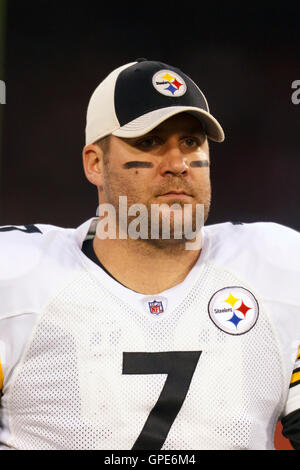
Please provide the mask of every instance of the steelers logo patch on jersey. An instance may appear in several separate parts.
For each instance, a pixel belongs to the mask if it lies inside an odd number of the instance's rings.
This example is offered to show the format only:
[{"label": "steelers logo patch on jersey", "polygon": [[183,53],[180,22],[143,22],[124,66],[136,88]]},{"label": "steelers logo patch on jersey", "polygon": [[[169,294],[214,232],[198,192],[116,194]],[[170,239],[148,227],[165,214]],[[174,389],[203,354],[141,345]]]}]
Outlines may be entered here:
[{"label": "steelers logo patch on jersey", "polygon": [[253,328],[257,320],[259,311],[258,302],[252,293],[248,290],[242,287],[236,286],[222,288],[216,292],[209,301],[208,308],[209,315],[214,324],[220,329],[225,332],[232,335],[241,335],[246,333]]},{"label": "steelers logo patch on jersey", "polygon": [[178,97],[184,95],[187,89],[185,82],[181,76],[174,72],[169,70],[161,70],[153,75],[152,81],[154,88],[160,93],[166,96],[174,97]]}]

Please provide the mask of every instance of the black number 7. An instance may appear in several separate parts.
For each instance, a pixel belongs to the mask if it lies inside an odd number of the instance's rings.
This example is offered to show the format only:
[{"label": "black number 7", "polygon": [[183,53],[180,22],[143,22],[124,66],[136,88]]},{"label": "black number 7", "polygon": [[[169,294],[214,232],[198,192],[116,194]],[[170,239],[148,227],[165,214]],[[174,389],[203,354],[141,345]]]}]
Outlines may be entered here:
[{"label": "black number 7", "polygon": [[131,450],[157,450],[161,449],[172,425],[177,415],[181,408],[188,391],[194,373],[202,351],[185,351],[183,352],[159,352],[155,353],[127,352],[123,352],[123,374],[167,374],[167,378],[160,395],[155,405],[151,411],[141,432],[134,445]]}]

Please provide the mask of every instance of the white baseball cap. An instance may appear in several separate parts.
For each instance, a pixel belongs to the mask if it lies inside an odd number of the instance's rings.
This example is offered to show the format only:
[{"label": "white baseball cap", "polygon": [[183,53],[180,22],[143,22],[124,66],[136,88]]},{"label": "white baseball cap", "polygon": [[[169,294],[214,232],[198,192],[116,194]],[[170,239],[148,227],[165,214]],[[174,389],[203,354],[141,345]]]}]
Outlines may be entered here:
[{"label": "white baseball cap", "polygon": [[98,86],[93,93],[88,104],[86,127],[86,145],[91,144],[108,135],[112,134],[119,137],[128,138],[141,136],[149,132],[165,120],[179,113],[186,112],[198,118],[203,125],[208,138],[217,142],[222,142],[225,138],[223,130],[218,121],[210,114],[207,101],[203,93],[191,79],[179,69],[161,62],[138,59],[136,61],[119,67],[109,74]]}]

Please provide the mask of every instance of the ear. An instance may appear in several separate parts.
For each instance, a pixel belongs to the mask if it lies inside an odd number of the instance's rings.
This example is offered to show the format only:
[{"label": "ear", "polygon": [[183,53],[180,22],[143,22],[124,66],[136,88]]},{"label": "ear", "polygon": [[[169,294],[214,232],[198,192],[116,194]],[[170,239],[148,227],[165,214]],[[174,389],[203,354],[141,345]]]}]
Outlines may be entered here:
[{"label": "ear", "polygon": [[84,147],[82,153],[84,170],[86,177],[90,182],[98,187],[102,185],[102,166],[103,152],[97,144],[91,144]]}]

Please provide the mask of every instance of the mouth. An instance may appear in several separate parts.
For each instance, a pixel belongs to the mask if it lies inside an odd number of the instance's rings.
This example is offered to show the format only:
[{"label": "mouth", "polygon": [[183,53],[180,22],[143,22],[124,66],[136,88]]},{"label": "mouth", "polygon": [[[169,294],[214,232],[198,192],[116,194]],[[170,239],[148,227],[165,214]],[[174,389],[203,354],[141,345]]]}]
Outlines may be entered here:
[{"label": "mouth", "polygon": [[167,198],[180,199],[184,199],[193,197],[192,195],[183,190],[171,190],[161,195],[160,196],[160,197]]}]

